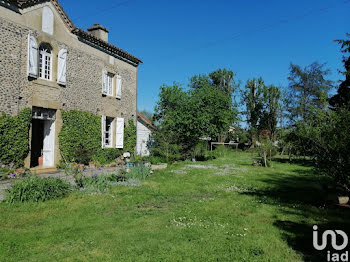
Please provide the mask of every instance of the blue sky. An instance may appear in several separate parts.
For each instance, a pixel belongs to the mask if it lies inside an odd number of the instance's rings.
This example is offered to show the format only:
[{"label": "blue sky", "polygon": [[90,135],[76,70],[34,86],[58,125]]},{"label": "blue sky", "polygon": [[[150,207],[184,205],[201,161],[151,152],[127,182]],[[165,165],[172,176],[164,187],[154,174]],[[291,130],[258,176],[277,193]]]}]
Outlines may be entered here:
[{"label": "blue sky", "polygon": [[332,39],[345,39],[345,33],[350,31],[349,15],[350,11],[350,0],[296,0],[292,1],[270,0],[261,1],[253,0],[230,1],[218,0],[214,1],[202,0],[155,1],[133,0],[102,0],[98,1],[86,0],[60,0],[62,5],[72,20],[78,27],[86,29],[95,23],[100,23],[110,30],[109,38],[110,42],[142,59],[144,63],[139,67],[138,84],[138,109],[152,111],[157,100],[159,88],[162,84],[171,84],[175,81],[182,83],[186,86],[190,77],[200,73],[205,74],[220,68],[230,69],[236,73],[236,80],[240,80],[244,86],[247,80],[254,77],[263,77],[266,83],[284,86],[288,85],[287,77],[290,62],[304,66],[316,61],[322,63],[327,62],[327,66],[332,72],[331,79],[338,80],[342,78],[337,71],[342,68],[340,48]]}]

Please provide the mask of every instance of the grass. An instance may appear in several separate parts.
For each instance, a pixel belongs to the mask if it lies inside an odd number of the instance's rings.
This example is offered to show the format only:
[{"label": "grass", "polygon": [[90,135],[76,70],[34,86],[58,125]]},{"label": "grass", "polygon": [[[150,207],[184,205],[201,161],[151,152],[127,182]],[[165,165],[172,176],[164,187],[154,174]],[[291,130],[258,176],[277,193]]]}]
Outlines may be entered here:
[{"label": "grass", "polygon": [[64,199],[35,204],[31,203],[11,205],[0,203],[0,261],[48,261],[94,261],[265,261],[325,261],[325,253],[315,252],[312,246],[312,227],[315,223],[322,229],[341,229],[350,233],[349,211],[335,208],[320,208],[323,204],[321,185],[324,179],[313,173],[310,167],[304,165],[284,163],[283,159],[274,162],[272,168],[252,167],[249,153],[232,152],[209,162],[185,163],[176,163],[166,170],[156,172],[143,182],[141,187],[116,187],[106,193],[98,195],[88,195],[77,192]]}]

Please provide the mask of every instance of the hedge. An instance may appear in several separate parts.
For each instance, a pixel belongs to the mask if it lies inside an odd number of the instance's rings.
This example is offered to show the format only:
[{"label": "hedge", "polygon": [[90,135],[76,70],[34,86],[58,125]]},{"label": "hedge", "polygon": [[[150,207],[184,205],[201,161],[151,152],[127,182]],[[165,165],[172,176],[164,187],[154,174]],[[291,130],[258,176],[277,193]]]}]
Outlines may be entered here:
[{"label": "hedge", "polygon": [[2,113],[0,117],[0,163],[9,166],[20,167],[24,165],[24,159],[28,156],[29,150],[29,133],[32,116],[31,109],[27,108],[19,112],[18,116],[12,116]]}]

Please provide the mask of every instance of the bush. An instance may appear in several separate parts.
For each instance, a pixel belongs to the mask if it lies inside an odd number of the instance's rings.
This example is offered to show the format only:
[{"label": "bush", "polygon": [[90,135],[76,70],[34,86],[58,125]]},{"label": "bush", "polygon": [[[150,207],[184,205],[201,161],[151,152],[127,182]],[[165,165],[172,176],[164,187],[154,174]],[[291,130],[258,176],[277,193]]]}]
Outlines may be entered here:
[{"label": "bush", "polygon": [[67,176],[73,176],[73,177],[78,188],[82,187],[83,186],[82,182],[83,178],[84,177],[82,172],[79,167],[75,166],[74,168],[72,165],[67,165],[65,169],[65,172]]},{"label": "bush", "polygon": [[261,163],[266,167],[270,167],[272,158],[274,156],[277,154],[277,150],[275,146],[273,144],[271,140],[271,135],[269,131],[267,130],[262,130],[259,136],[259,143],[255,150],[257,151],[260,158]]},{"label": "bush", "polygon": [[95,174],[94,176],[90,177],[86,177],[82,176],[80,182],[81,180],[81,184],[79,188],[79,189],[89,193],[99,193],[106,192],[112,184],[113,185],[119,185],[120,183],[124,185],[126,181],[125,175],[121,174],[117,175],[117,174],[100,175]]},{"label": "bush", "polygon": [[320,129],[319,136],[313,136],[312,139],[314,143],[313,157],[314,157],[317,169],[324,174],[332,178],[335,184],[342,187],[350,194],[350,126],[350,112],[346,110],[340,110],[335,112],[330,113],[327,120],[323,122],[323,126]]},{"label": "bush", "polygon": [[184,159],[184,156],[181,156],[180,152],[182,147],[177,144],[171,143],[170,138],[165,131],[159,130],[154,132],[153,131],[152,138],[153,142],[150,148],[151,155],[157,157],[159,157],[167,160],[164,162],[168,163],[182,159]]},{"label": "bush", "polygon": [[3,180],[7,178],[8,176],[9,175],[14,173],[14,170],[7,168],[0,168],[0,180]]},{"label": "bush", "polygon": [[130,172],[126,174],[126,178],[130,179],[143,180],[147,178],[150,174],[150,168],[146,167],[142,166],[144,165],[138,165],[140,166],[133,167],[130,171]]},{"label": "bush", "polygon": [[77,110],[70,111],[62,111],[63,126],[61,131],[59,135],[59,146],[62,153],[65,158],[68,162],[75,162],[83,164],[88,164],[88,162],[92,160],[93,156],[98,153],[101,148],[101,117],[90,113]]},{"label": "bush", "polygon": [[122,151],[120,149],[112,148],[104,148],[106,149],[101,149],[97,151],[99,152],[92,157],[92,161],[99,163],[102,165],[105,165],[111,163],[122,154]]},{"label": "bush", "polygon": [[227,147],[224,145],[220,145],[218,146],[217,146],[211,155],[217,157],[222,157],[226,156],[231,149]]},{"label": "bush", "polygon": [[125,174],[121,172],[119,173],[121,174],[112,174],[106,175],[106,177],[107,181],[112,182],[122,182],[126,180]]},{"label": "bush", "polygon": [[65,196],[71,192],[71,186],[66,182],[58,178],[40,178],[36,176],[31,176],[15,182],[10,190],[7,191],[7,202],[11,203],[18,202],[28,202],[26,201],[35,202],[45,201],[53,199],[60,198]]},{"label": "bush", "polygon": [[85,190],[89,192],[100,192],[98,193],[104,192],[108,190],[108,186],[109,181],[107,177],[105,176],[98,176],[97,174],[92,177],[83,177],[82,180],[82,184],[81,189]]},{"label": "bush", "polygon": [[200,161],[204,161],[208,159],[209,157],[208,142],[206,141],[200,141],[194,148],[192,154],[192,158],[193,158]]},{"label": "bush", "polygon": [[31,120],[32,116],[31,109],[25,109],[20,112],[18,116],[10,116],[3,113],[0,117],[0,163],[7,165],[16,167],[20,167],[24,165],[24,160],[27,156],[29,152],[29,132]]}]

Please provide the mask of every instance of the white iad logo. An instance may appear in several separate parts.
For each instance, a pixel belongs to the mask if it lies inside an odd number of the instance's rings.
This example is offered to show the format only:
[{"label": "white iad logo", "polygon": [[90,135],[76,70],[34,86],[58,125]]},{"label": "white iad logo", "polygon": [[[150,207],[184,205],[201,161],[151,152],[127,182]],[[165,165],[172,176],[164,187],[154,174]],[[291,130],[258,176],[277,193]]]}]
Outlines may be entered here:
[{"label": "white iad logo", "polygon": [[[341,251],[343,250],[347,247],[348,243],[348,238],[347,234],[343,231],[341,230],[326,230],[322,235],[322,241],[320,245],[318,242],[318,226],[314,225],[313,228],[313,245],[315,249],[320,251],[324,250],[327,246],[328,242],[328,236],[330,236],[331,240],[331,245],[335,251]],[[348,262],[348,251],[342,254],[336,253],[331,254],[331,251],[327,251],[327,261],[341,261]],[[337,242],[338,234],[342,239],[342,244],[338,246]],[[338,243],[340,244],[339,240]]]}]

